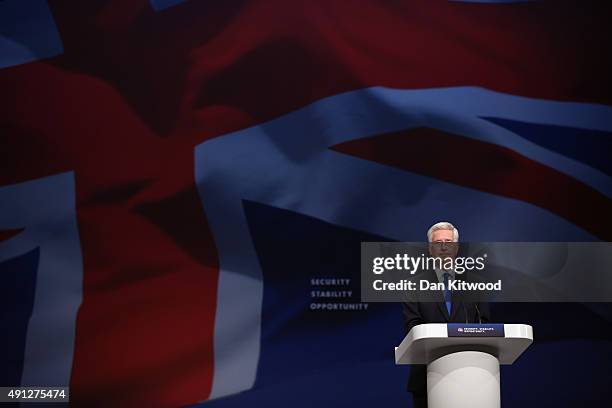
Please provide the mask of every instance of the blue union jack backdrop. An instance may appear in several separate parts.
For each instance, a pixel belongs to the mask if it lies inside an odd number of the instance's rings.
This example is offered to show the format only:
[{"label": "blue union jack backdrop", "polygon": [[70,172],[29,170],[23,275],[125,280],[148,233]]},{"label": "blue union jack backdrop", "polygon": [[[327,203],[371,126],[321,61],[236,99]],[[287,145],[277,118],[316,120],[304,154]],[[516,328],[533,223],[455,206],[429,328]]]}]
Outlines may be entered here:
[{"label": "blue union jack backdrop", "polygon": [[[611,7],[602,1],[268,1],[149,0],[117,1],[1,0],[0,5],[0,279],[0,385],[69,385],[71,402],[78,406],[117,406],[306,407],[410,406],[405,386],[408,368],[393,365],[393,348],[404,336],[399,305],[359,302],[359,243],[370,240],[423,241],[428,227],[440,219],[453,221],[465,241],[612,241],[612,106]],[[533,324],[537,342],[516,365],[502,369],[502,394],[505,406],[597,406],[611,398],[612,369],[603,357],[612,351],[612,308],[607,304],[494,304],[494,320]]]}]

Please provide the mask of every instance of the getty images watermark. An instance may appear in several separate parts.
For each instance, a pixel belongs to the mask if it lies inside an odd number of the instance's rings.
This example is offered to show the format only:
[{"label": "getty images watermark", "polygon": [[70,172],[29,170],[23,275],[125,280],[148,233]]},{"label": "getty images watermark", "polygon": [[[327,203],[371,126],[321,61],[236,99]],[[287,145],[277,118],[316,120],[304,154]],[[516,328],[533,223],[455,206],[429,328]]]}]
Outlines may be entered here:
[{"label": "getty images watermark", "polygon": [[[481,256],[474,257],[470,256],[451,257],[431,256],[423,253],[418,256],[412,256],[407,253],[398,253],[393,256],[384,257],[380,256],[372,258],[371,270],[373,274],[378,275],[391,271],[400,271],[413,275],[429,271],[437,271],[435,275],[438,281],[432,280],[433,275],[426,276],[417,281],[409,279],[402,279],[398,281],[386,282],[382,279],[375,279],[372,283],[373,289],[377,291],[393,290],[406,291],[442,291],[446,290],[457,291],[502,291],[502,285],[501,278],[495,282],[469,282],[455,277],[469,271],[484,271],[487,257],[486,253]],[[444,272],[449,274],[449,280],[439,281],[440,276],[444,277]],[[444,243],[443,245],[453,245],[453,243]]]},{"label": "getty images watermark", "polygon": [[408,301],[437,302],[450,290],[454,299],[481,302],[497,301],[502,302],[612,302],[612,242],[460,242],[429,243],[417,242],[362,242],[361,247],[361,302],[397,302]]}]

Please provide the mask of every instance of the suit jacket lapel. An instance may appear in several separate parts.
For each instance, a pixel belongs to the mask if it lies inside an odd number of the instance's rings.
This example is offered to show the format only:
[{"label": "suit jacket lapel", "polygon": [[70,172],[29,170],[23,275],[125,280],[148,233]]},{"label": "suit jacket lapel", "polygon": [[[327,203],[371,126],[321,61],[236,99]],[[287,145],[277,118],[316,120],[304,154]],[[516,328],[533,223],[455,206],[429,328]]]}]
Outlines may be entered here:
[{"label": "suit jacket lapel", "polygon": [[[446,303],[443,301],[439,302],[437,302],[437,304],[445,318],[447,322],[450,321],[450,317],[447,310]],[[451,311],[452,313],[452,310]]]},{"label": "suit jacket lapel", "polygon": [[[450,322],[450,316],[447,309],[446,304],[444,300],[444,293],[442,292],[438,294],[440,299],[436,302],[440,311],[448,323],[449,320]],[[429,270],[429,280],[432,282],[439,283],[439,281],[436,272],[432,270]]]},{"label": "suit jacket lapel", "polygon": [[452,304],[452,308],[451,312],[450,321],[453,321],[460,310],[463,309],[463,302],[460,300],[454,300],[453,298]]},{"label": "suit jacket lapel", "polygon": [[[461,309],[463,309],[463,302],[462,297],[459,292],[453,291],[451,294],[452,304],[451,317],[451,321],[454,319]],[[459,275],[455,274],[455,279],[459,281],[462,281],[464,277],[463,275]]]}]

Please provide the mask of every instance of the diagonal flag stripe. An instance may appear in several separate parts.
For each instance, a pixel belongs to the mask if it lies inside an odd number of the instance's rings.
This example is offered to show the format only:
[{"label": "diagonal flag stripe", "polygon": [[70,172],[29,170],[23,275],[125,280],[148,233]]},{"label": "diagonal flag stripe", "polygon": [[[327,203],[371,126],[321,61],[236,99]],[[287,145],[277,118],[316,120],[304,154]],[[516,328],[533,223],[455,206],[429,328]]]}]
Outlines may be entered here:
[{"label": "diagonal flag stripe", "polygon": [[612,212],[612,200],[599,192],[560,172],[529,159],[507,148],[429,128],[418,128],[399,132],[386,134],[333,146],[333,150],[372,161],[396,167],[415,173],[502,196],[518,199],[538,206],[552,212],[581,227],[603,240],[612,240],[612,218],[597,219],[593,214],[607,214]]}]

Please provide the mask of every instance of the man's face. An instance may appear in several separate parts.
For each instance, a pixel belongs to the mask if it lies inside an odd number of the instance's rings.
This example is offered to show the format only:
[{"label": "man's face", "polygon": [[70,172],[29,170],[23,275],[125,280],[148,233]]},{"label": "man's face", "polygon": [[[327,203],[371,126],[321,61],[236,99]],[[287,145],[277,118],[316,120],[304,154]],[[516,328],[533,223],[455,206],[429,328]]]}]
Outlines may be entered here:
[{"label": "man's face", "polygon": [[458,250],[458,243],[453,242],[453,230],[446,230],[437,230],[433,231],[432,236],[432,241],[429,245],[429,250],[430,254],[434,257],[449,258],[455,258],[457,254]]}]

